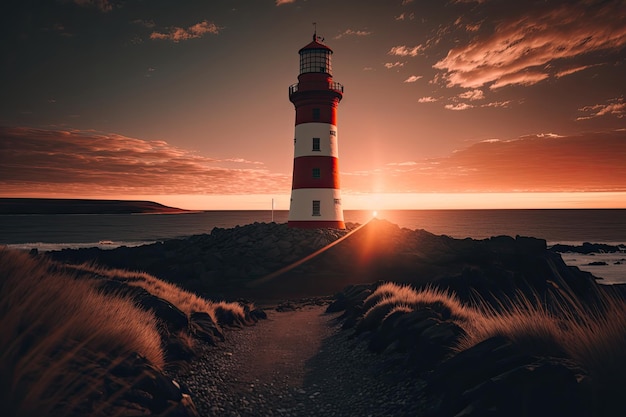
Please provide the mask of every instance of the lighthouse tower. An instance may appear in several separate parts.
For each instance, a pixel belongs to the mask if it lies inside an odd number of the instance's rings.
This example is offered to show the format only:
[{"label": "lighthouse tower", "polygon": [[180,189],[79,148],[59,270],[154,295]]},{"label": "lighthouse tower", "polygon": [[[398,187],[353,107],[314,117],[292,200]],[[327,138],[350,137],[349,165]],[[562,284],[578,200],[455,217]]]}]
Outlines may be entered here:
[{"label": "lighthouse tower", "polygon": [[303,228],[330,228],[345,229],[340,191],[338,156],[337,108],[343,94],[343,86],[332,79],[331,60],[332,50],[321,42],[320,38],[314,32],[312,42],[300,49],[300,70],[297,83],[289,86],[289,99],[294,104],[296,115],[295,120],[294,161],[292,187],[288,226]]}]

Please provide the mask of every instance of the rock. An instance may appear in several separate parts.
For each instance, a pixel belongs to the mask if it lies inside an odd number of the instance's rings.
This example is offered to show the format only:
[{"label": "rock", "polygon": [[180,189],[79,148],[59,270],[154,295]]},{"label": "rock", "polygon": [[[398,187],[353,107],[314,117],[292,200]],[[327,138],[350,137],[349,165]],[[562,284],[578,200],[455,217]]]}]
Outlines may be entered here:
[{"label": "rock", "polygon": [[210,315],[204,312],[194,312],[190,315],[189,322],[190,333],[195,336],[195,337],[212,345],[216,345],[218,341],[223,342],[225,339],[223,334],[217,323],[212,318]]},{"label": "rock", "polygon": [[579,246],[573,245],[555,244],[549,249],[552,251],[561,253],[568,252],[585,254],[598,253],[610,253],[621,252],[626,249],[625,245],[612,245],[595,243],[585,242]]},{"label": "rock", "polygon": [[116,294],[130,298],[135,302],[137,306],[144,310],[149,310],[153,312],[155,316],[165,327],[170,334],[188,328],[188,319],[185,313],[166,300],[153,295],[143,288],[138,286],[126,284],[126,283],[111,279],[103,279],[97,283],[97,288],[101,291],[108,294]]},{"label": "rock", "polygon": [[217,305],[214,312],[219,326],[241,327],[244,324],[245,318],[238,314],[231,308],[226,308],[220,305]]},{"label": "rock", "polygon": [[199,415],[189,395],[184,395],[179,385],[150,365],[142,358],[136,355],[132,355],[121,362],[110,367],[109,372],[103,379],[104,391],[112,394],[107,406],[117,409],[122,414],[127,415],[129,409],[144,410],[150,415],[157,415],[171,417],[195,417]]},{"label": "rock", "polygon": [[519,366],[495,377],[489,379],[462,394],[463,400],[469,403],[457,416],[475,417],[487,415],[508,416],[525,416],[529,415],[550,417],[560,415],[587,417],[593,415],[590,404],[585,401],[590,395],[578,381],[581,370],[564,360],[552,358],[542,358],[528,364]]},{"label": "rock", "polygon": [[252,309],[249,314],[251,319],[255,321],[267,319],[267,313],[261,309],[257,308],[256,309]]},{"label": "rock", "polygon": [[586,387],[577,381],[584,379],[585,372],[567,359],[554,357],[539,358],[526,354],[504,337],[493,337],[457,354],[434,368],[427,380],[427,394],[434,400],[428,416],[523,416],[527,415],[548,416],[560,415],[577,416],[590,416],[590,404],[584,403],[583,398],[592,398]]},{"label": "rock", "polygon": [[165,299],[152,295],[146,295],[141,297],[137,302],[140,308],[153,311],[157,319],[166,326],[171,334],[180,330],[187,329],[188,325],[188,320],[186,314]]}]

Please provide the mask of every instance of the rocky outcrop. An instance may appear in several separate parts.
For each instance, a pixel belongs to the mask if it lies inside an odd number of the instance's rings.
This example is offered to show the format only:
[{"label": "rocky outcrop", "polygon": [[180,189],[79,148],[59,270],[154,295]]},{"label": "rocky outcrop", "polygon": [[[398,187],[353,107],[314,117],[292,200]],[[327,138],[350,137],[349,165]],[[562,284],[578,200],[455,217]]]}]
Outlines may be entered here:
[{"label": "rocky outcrop", "polygon": [[595,243],[584,242],[582,245],[578,245],[556,244],[551,246],[550,250],[559,253],[564,253],[568,252],[575,253],[587,254],[596,253],[607,253],[626,252],[626,245],[622,244],[618,245],[614,245]]},{"label": "rocky outcrop", "polygon": [[488,298],[494,293],[511,294],[519,290],[545,292],[551,285],[565,282],[579,294],[585,294],[594,280],[593,275],[565,265],[558,253],[548,249],[545,240],[528,237],[499,236],[484,240],[460,239],[434,235],[423,230],[408,230],[382,220],[373,220],[334,247],[278,277],[274,281],[246,292],[247,284],[277,271],[304,258],[355,229],[358,225],[348,224],[348,230],[288,228],[286,224],[258,223],[228,229],[214,228],[211,233],[131,248],[125,247],[109,250],[93,248],[52,252],[48,256],[68,262],[79,263],[91,261],[111,267],[145,271],[195,292],[215,298],[236,298],[241,296],[266,299],[272,297],[278,299],[328,295],[339,291],[347,285],[382,280],[410,283],[418,286],[434,282],[454,290],[464,300],[476,293]]},{"label": "rocky outcrop", "polygon": [[431,399],[426,416],[438,417],[457,416],[547,416],[563,415],[574,416],[592,416],[590,401],[592,397],[585,384],[586,372],[564,357],[536,357],[525,353],[504,337],[493,337],[457,354],[438,366],[426,376],[428,397]]},{"label": "rocky outcrop", "polygon": [[[91,248],[72,250],[68,249],[48,254],[55,259],[73,263],[92,261],[111,267],[144,271],[183,286],[187,289],[217,297],[224,287],[241,287],[240,283],[262,277],[306,256],[325,246],[346,234],[347,230],[323,229],[300,229],[288,228],[286,224],[266,223],[256,223],[229,229],[215,228],[208,234],[197,235],[184,239],[174,239],[133,248],[123,247],[110,250]],[[353,224],[348,224],[348,230],[357,226]]]}]

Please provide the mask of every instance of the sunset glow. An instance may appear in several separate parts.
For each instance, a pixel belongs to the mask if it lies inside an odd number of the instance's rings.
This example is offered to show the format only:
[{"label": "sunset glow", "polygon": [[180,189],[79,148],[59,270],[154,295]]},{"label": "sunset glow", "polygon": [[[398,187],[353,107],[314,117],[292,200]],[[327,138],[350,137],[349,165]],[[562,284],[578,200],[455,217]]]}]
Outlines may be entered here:
[{"label": "sunset glow", "polygon": [[294,109],[287,96],[288,86],[298,80],[298,50],[310,40],[313,21],[333,51],[333,77],[346,88],[338,113],[339,163],[343,208],[372,210],[405,209],[548,208],[626,208],[626,24],[626,7],[623,1],[543,1],[515,4],[501,0],[426,2],[403,1],[365,2],[308,2],[301,0],[270,2],[184,2],[155,6],[138,2],[82,1],[55,2],[39,9],[26,3],[15,6],[2,52],[6,60],[0,81],[6,99],[0,105],[0,197],[37,197],[143,199],[188,209],[268,209],[288,210],[293,166]]}]

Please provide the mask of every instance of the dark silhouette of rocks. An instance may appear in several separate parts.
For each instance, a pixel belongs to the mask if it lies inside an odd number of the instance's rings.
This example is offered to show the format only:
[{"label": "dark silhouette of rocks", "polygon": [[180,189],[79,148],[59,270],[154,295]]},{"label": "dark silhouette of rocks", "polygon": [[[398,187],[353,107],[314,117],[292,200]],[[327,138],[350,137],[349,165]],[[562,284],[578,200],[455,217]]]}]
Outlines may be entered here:
[{"label": "dark silhouette of rocks", "polygon": [[334,294],[349,285],[383,280],[420,285],[431,283],[454,290],[460,298],[466,300],[477,294],[487,299],[501,298],[497,294],[514,294],[518,291],[543,293],[556,285],[566,285],[583,298],[596,283],[592,274],[566,265],[554,249],[548,249],[545,240],[528,237],[499,236],[481,240],[453,238],[435,235],[423,230],[409,230],[382,220],[373,220],[340,243],[301,265],[266,282],[254,284],[260,279],[303,258],[342,237],[358,226],[350,223],[347,231],[328,229],[294,229],[277,223],[257,223],[228,229],[214,228],[211,233],[170,240],[138,247],[122,247],[110,250],[91,248],[48,252],[55,259],[73,263],[93,262],[110,267],[144,271],[213,299],[234,299],[245,297],[255,300],[277,300]]},{"label": "dark silhouette of rocks", "polygon": [[585,254],[600,253],[607,253],[626,252],[626,245],[622,244],[618,245],[613,245],[594,243],[585,242],[581,245],[576,245],[556,244],[551,247],[550,250],[560,253],[564,253],[568,252]]}]

